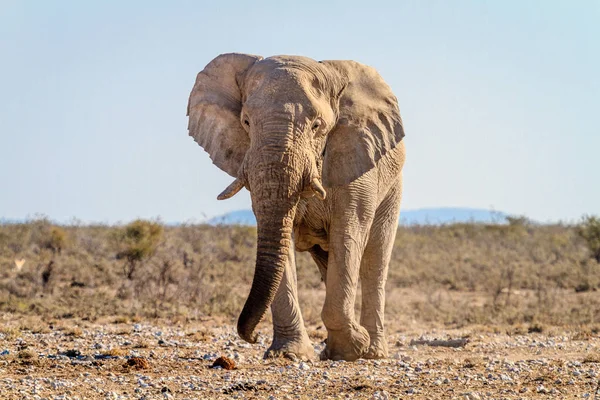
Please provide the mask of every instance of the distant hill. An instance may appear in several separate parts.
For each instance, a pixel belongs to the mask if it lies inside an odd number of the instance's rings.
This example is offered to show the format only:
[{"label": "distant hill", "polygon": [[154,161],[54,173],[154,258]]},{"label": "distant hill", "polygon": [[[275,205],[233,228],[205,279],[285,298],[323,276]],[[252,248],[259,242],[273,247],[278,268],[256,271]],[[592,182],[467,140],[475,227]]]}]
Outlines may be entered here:
[{"label": "distant hill", "polygon": [[[470,208],[426,208],[421,209],[401,211],[400,222],[401,225],[435,225],[451,223],[465,223],[469,222],[480,223],[505,223],[508,214],[491,210]],[[237,225],[254,226],[256,222],[253,212],[250,210],[238,210],[211,219],[207,222],[212,225]]]},{"label": "distant hill", "polygon": [[0,225],[5,225],[20,224],[26,222],[25,220],[13,219],[6,218],[2,217],[0,217]]},{"label": "distant hill", "polygon": [[[506,219],[509,215],[505,213],[491,210],[471,208],[423,208],[425,209],[405,210],[401,210],[399,224],[408,226],[413,225],[436,225],[452,223],[470,223],[468,222],[480,223],[501,224],[506,223]],[[238,210],[219,216],[210,219],[206,222],[211,225],[231,225],[256,226],[255,216],[251,210]],[[5,225],[26,223],[33,220],[29,218],[23,219],[13,219],[0,217],[0,225]],[[181,224],[178,221],[173,223],[164,223],[167,225],[176,226]]]},{"label": "distant hill", "polygon": [[500,224],[505,223],[508,215],[502,212],[484,209],[468,208],[426,208],[422,209],[401,211],[400,220],[400,224],[405,225],[435,225],[453,223],[481,223]]},{"label": "distant hill", "polygon": [[251,210],[237,210],[212,218],[208,220],[208,224],[213,225],[237,225],[252,226],[256,225],[256,220],[254,215]]}]

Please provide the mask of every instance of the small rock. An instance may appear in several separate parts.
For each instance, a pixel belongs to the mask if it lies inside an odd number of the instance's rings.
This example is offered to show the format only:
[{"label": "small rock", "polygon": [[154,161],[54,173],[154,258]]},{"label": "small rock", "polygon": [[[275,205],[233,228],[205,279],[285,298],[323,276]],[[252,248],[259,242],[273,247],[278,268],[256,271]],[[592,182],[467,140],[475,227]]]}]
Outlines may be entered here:
[{"label": "small rock", "polygon": [[81,356],[81,352],[78,350],[74,349],[70,349],[61,354],[70,358],[73,358]]},{"label": "small rock", "polygon": [[298,366],[299,369],[302,370],[306,371],[310,369],[310,366],[305,362],[301,362]]},{"label": "small rock", "polygon": [[549,391],[542,385],[540,385],[536,387],[536,392],[539,393],[546,393]]},{"label": "small rock", "polygon": [[147,369],[150,368],[149,362],[144,358],[140,357],[130,357],[123,365],[124,368]]},{"label": "small rock", "polygon": [[227,357],[222,356],[218,358],[217,358],[212,365],[211,368],[220,367],[227,370],[231,370],[235,369],[235,362],[231,359]]},{"label": "small rock", "polygon": [[373,395],[373,399],[376,400],[388,400],[389,398],[389,394],[385,391],[376,391]]}]

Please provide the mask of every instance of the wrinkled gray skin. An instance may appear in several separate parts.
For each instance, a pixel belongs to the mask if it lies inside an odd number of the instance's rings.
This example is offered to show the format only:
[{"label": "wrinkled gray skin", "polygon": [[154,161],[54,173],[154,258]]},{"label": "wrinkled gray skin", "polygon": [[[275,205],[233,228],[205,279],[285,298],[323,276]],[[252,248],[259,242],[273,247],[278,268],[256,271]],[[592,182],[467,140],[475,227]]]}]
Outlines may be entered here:
[{"label": "wrinkled gray skin", "polygon": [[[280,56],[265,58],[241,54],[224,54],[211,61],[197,77],[188,105],[190,135],[207,151],[215,165],[237,179],[218,197],[222,199],[232,196],[245,186],[250,192],[257,223],[258,239],[255,272],[251,290],[238,321],[238,331],[241,337],[252,344],[256,341],[256,327],[271,306],[274,328],[273,342],[266,355],[282,355],[294,358],[313,358],[314,350],[306,331],[298,303],[294,250],[310,252],[320,271],[326,286],[326,297],[321,316],[329,334],[322,359],[350,360],[387,357],[388,353],[384,331],[385,281],[398,221],[402,183],[401,172],[405,156],[402,122],[396,100],[390,89],[374,69],[352,61],[318,61],[298,56]],[[355,319],[354,304],[359,278],[362,283],[362,306],[360,323]]]}]

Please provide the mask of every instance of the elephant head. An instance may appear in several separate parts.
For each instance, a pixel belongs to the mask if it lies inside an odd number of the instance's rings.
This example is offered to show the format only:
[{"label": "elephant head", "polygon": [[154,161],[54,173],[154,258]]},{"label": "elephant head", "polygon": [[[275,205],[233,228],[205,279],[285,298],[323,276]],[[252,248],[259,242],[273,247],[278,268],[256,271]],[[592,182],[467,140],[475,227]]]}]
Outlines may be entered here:
[{"label": "elephant head", "polygon": [[387,85],[374,69],[352,61],[315,61],[306,57],[290,56],[263,57],[241,54],[223,54],[214,59],[198,74],[188,102],[189,133],[209,154],[214,164],[236,179],[219,195],[219,199],[229,198],[245,187],[250,191],[253,209],[257,220],[258,239],[255,271],[251,290],[238,321],[238,332],[243,339],[252,343],[256,341],[256,327],[268,309],[280,284],[291,245],[293,222],[299,198],[315,195],[322,200],[326,198],[326,188],[347,185],[375,166],[378,161],[402,140],[404,133],[396,99]]}]

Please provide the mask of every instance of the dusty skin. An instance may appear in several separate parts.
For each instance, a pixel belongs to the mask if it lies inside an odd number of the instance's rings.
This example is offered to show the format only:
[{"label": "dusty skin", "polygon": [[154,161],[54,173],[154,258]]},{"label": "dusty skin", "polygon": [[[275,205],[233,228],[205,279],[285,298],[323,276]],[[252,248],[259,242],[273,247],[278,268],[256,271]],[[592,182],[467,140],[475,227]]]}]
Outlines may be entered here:
[{"label": "dusty skin", "polygon": [[[100,319],[93,323],[76,319],[42,320],[3,314],[0,338],[0,391],[2,399],[75,399],[137,399],[260,398],[283,399],[358,398],[383,399],[389,398],[458,399],[600,398],[598,386],[600,371],[599,335],[596,328],[546,328],[536,325],[507,328],[474,326],[453,330],[398,327],[391,320],[388,338],[390,359],[349,362],[320,361],[306,362],[281,359],[264,360],[262,356],[271,341],[266,324],[262,324],[257,345],[251,345],[241,340],[235,330],[235,320],[208,318],[191,323],[163,320],[128,320],[124,318]],[[463,348],[416,346],[410,344],[412,340],[467,338],[469,343]],[[323,326],[308,326],[308,331],[317,351],[322,349],[326,331]],[[209,368],[219,355],[233,359],[237,369],[229,370]]]},{"label": "dusty skin", "polygon": [[[327,345],[321,355],[324,359],[352,361],[361,358],[379,359],[388,356],[384,333],[385,285],[395,236],[402,191],[402,169],[405,157],[404,130],[396,97],[380,75],[372,67],[352,61],[319,61],[299,56],[275,56],[266,58],[246,54],[230,53],[217,56],[197,76],[188,104],[189,134],[209,155],[214,164],[236,179],[217,197],[222,200],[233,196],[244,187],[250,191],[252,206],[257,222],[257,248],[254,278],[250,292],[238,320],[238,332],[249,344],[256,341],[255,328],[271,308],[274,336],[269,352],[281,355],[310,358],[312,350],[299,304],[295,258],[295,251],[310,253],[326,282],[326,295],[321,316],[328,333]],[[360,321],[355,320],[352,310],[360,278],[364,289]]]}]

